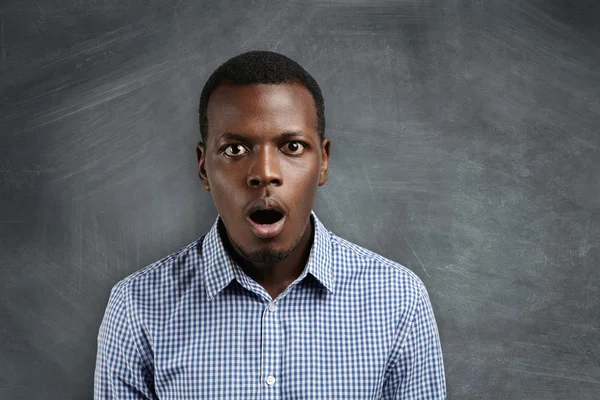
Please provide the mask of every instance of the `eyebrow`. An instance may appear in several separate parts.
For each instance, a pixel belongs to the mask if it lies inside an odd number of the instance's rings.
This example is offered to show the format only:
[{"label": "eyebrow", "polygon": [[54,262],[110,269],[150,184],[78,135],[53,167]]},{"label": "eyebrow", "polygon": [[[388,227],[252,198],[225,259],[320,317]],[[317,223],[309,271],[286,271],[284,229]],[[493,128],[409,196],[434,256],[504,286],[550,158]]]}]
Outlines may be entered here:
[{"label": "eyebrow", "polygon": [[[222,141],[231,140],[235,141],[246,142],[250,141],[250,138],[248,136],[238,133],[228,132],[224,132],[218,139]],[[300,131],[286,131],[277,136],[277,139],[287,139],[297,137],[306,137],[306,134]]]},{"label": "eyebrow", "polygon": [[228,140],[241,141],[243,142],[248,141],[248,138],[244,135],[238,133],[226,132],[220,136],[218,140]]},{"label": "eyebrow", "polygon": [[287,132],[283,132],[280,136],[279,134],[279,138],[284,139],[286,139],[296,137],[302,137],[306,136],[303,132],[289,131]]}]

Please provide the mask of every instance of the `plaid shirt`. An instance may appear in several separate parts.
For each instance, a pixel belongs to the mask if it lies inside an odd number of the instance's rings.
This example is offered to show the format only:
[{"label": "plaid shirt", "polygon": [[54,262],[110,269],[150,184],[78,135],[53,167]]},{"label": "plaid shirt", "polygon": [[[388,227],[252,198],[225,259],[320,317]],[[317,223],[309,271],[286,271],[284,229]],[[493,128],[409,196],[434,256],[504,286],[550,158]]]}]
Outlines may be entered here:
[{"label": "plaid shirt", "polygon": [[338,237],[324,227],[313,212],[314,238],[308,262],[302,274],[274,300],[262,287],[245,274],[226,252],[218,232],[218,219],[206,235],[171,255],[136,272],[114,286],[99,333],[94,389],[96,399],[446,399],[445,380],[438,331],[426,289],[420,279],[405,267]]}]

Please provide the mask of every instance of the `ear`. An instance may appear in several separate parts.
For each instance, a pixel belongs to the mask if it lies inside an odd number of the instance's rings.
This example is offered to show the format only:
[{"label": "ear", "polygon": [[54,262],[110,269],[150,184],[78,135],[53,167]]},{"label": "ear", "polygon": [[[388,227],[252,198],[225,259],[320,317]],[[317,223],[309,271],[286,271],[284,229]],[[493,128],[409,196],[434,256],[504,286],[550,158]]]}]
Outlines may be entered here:
[{"label": "ear", "polygon": [[322,160],[320,173],[319,180],[319,186],[323,186],[326,182],[328,177],[328,164],[330,153],[330,146],[331,144],[329,138],[324,138],[321,145],[321,150]]},{"label": "ear", "polygon": [[205,143],[198,142],[196,148],[196,152],[198,167],[198,174],[202,184],[206,191],[210,191],[210,187],[206,172],[205,166],[206,156],[206,150]]}]

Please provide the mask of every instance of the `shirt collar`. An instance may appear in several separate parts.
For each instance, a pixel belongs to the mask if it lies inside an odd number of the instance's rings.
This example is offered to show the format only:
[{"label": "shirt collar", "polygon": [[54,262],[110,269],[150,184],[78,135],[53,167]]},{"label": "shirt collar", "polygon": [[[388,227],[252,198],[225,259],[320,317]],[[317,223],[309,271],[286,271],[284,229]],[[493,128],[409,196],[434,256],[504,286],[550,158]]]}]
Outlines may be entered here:
[{"label": "shirt collar", "polygon": [[[220,217],[218,215],[215,222],[205,237],[202,243],[202,261],[205,274],[205,287],[208,300],[212,299],[234,279],[238,279],[239,274],[243,273],[226,250],[219,234],[218,227]],[[302,280],[309,273],[313,276],[330,292],[334,294],[333,276],[331,262],[331,246],[329,233],[312,210],[310,216],[314,226],[314,237],[307,265],[297,280]],[[244,273],[245,279],[249,279]]]}]

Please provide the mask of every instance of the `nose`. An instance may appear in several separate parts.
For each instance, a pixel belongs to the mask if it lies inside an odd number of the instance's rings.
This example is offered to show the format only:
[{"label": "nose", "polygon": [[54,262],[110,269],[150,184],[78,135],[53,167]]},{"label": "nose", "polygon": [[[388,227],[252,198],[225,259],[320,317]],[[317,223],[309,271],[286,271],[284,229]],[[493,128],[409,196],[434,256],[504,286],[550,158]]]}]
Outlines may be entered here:
[{"label": "nose", "polygon": [[263,187],[272,184],[278,186],[282,185],[282,177],[276,148],[275,149],[264,148],[255,153],[255,161],[250,168],[247,179],[247,183],[249,187]]}]

